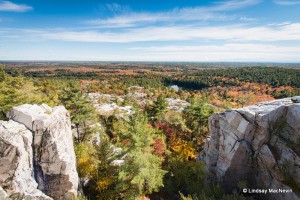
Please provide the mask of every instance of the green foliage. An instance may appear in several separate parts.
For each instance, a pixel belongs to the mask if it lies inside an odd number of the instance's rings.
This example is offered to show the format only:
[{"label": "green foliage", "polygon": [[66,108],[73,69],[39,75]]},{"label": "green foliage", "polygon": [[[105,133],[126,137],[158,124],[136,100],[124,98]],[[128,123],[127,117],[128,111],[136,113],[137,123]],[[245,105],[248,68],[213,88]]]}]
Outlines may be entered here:
[{"label": "green foliage", "polygon": [[168,192],[173,193],[179,191],[184,191],[189,193],[190,194],[194,194],[200,192],[204,186],[204,181],[206,177],[206,172],[203,163],[197,163],[193,160],[194,161],[188,161],[184,160],[180,157],[176,156],[173,156],[168,159],[167,171],[168,170],[169,172],[165,178],[165,187]]},{"label": "green foliage", "polygon": [[119,175],[120,184],[118,189],[124,195],[124,199],[135,199],[146,194],[150,194],[153,192],[157,192],[163,185],[163,177],[166,172],[160,168],[162,160],[157,156],[149,153],[145,153],[141,151],[132,152],[126,159],[125,164],[121,167]]},{"label": "green foliage", "polygon": [[232,194],[226,194],[224,193],[219,185],[215,186],[209,186],[211,187],[206,186],[201,189],[202,190],[200,193],[196,194],[188,194],[186,197],[184,194],[180,193],[182,200],[251,200],[254,198],[248,197],[243,196],[245,195],[238,193],[240,192],[235,191],[234,190]]},{"label": "green foliage", "polygon": [[76,197],[72,197],[72,200],[88,200],[85,196],[79,195]]},{"label": "green foliage", "polygon": [[[72,124],[73,122],[76,126],[77,130],[77,142],[83,141],[84,138],[88,131],[88,126],[87,122],[89,121],[89,122],[93,120],[95,121],[96,117],[95,108],[91,106],[89,101],[87,98],[76,83],[70,82],[67,87],[63,88],[60,95],[60,100],[66,108],[70,112]],[[83,133],[80,133],[80,128],[83,127]]]},{"label": "green foliage", "polygon": [[97,163],[99,162],[96,155],[97,153],[95,148],[96,147],[91,144],[87,142],[82,142],[75,145],[75,150],[77,162],[77,169],[80,177],[85,177],[90,178],[96,176],[96,171]]},{"label": "green foliage", "polygon": [[[198,70],[195,72],[186,73],[182,76],[167,77],[163,80],[167,84],[175,84],[186,89],[201,90],[211,87],[222,86],[220,87],[240,86],[244,82],[249,82],[262,84],[263,83],[267,84],[274,88],[282,86],[291,86],[296,88],[300,88],[300,69],[295,69],[279,67],[238,67],[238,68],[212,69],[208,69]],[[296,90],[288,95],[287,91],[277,94],[273,95],[278,98],[289,95],[300,93]]]},{"label": "green foliage", "polygon": [[157,119],[161,117],[167,112],[167,108],[168,104],[165,98],[161,93],[157,98],[157,100],[153,102],[149,111],[149,115],[155,119]]},{"label": "green foliage", "polygon": [[125,164],[121,166],[120,170],[119,177],[120,184],[118,185],[118,189],[123,195],[125,199],[135,199],[146,194],[149,194],[160,189],[163,185],[163,178],[166,172],[161,169],[162,159],[156,155],[152,154],[154,150],[152,145],[154,141],[153,140],[156,135],[155,129],[152,128],[150,124],[148,124],[147,117],[137,110],[135,110],[128,123],[125,123],[123,128],[120,132],[121,136],[120,136],[123,140],[128,141],[129,145],[126,149],[127,155],[125,160]]},{"label": "green foliage", "polygon": [[34,81],[34,85],[39,88],[39,92],[40,90],[44,95],[43,101],[48,103],[49,106],[55,106],[60,104],[59,97],[60,92],[59,87],[60,86],[62,86],[60,82],[51,80],[32,80]]},{"label": "green foliage", "polygon": [[83,190],[87,197],[92,200],[100,199],[102,200],[117,199],[119,195],[118,191],[116,189],[118,182],[118,166],[112,165],[112,162],[120,157],[120,154],[115,153],[111,143],[109,142],[107,138],[103,137],[102,136],[100,146],[95,146],[87,142],[82,142],[76,145],[77,168],[80,177],[89,179],[89,182],[85,186]]},{"label": "green foliage", "polygon": [[4,70],[0,69],[0,119],[5,119],[5,113],[9,111],[12,107],[28,103],[30,104],[34,104],[49,103],[45,97],[46,97],[40,90],[37,86],[36,88],[33,83],[25,78],[21,76],[13,77],[5,73]]},{"label": "green foliage", "polygon": [[170,124],[172,126],[177,128],[179,130],[177,131],[186,132],[191,132],[191,131],[186,124],[186,120],[181,112],[172,111],[168,111],[168,113],[162,116],[160,120],[160,122],[164,122]]},{"label": "green foliage", "polygon": [[194,74],[199,78],[201,77],[205,78],[209,82],[214,84],[212,85],[222,85],[222,79],[214,79],[214,77],[227,77],[235,79],[238,79],[234,81],[232,80],[225,80],[225,85],[235,85],[239,81],[247,82],[266,83],[270,85],[271,87],[288,86],[300,87],[300,69],[295,69],[279,67],[241,67],[239,68],[232,68],[220,69],[216,70],[214,69],[200,70]]},{"label": "green foliage", "polygon": [[272,94],[273,97],[277,99],[289,97],[298,96],[300,95],[300,90],[299,88],[295,88],[292,90],[287,90],[287,89],[279,91],[279,92],[274,91]]},{"label": "green foliage", "polygon": [[74,123],[79,123],[89,118],[90,114],[93,110],[89,104],[90,103],[84,95],[77,84],[72,82],[70,83],[69,83],[67,87],[63,88],[63,89],[60,96],[60,100],[66,108],[70,111],[71,117],[71,121]]},{"label": "green foliage", "polygon": [[199,99],[201,100],[191,100],[191,105],[185,109],[184,113],[184,117],[189,128],[197,135],[206,135],[208,132],[207,127],[209,115],[210,117],[217,110],[213,106],[208,104],[206,99],[204,98]]}]

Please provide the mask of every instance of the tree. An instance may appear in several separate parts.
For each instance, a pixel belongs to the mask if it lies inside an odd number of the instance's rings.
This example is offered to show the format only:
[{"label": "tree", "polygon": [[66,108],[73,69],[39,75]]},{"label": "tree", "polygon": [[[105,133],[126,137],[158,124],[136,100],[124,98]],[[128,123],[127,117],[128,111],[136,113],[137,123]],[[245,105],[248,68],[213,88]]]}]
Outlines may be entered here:
[{"label": "tree", "polygon": [[152,145],[155,141],[153,139],[157,137],[156,132],[151,126],[148,122],[146,116],[136,109],[129,122],[124,124],[124,127],[120,134],[122,139],[129,141],[130,146],[124,147],[127,154],[124,165],[120,167],[119,179],[120,183],[117,188],[123,195],[123,199],[133,199],[159,190],[159,188],[163,186],[163,178],[166,172],[167,171],[161,170],[162,158],[154,154],[153,155],[154,150]]},{"label": "tree", "polygon": [[244,106],[245,105],[247,101],[245,96],[243,95],[241,95],[239,96],[238,97],[237,101],[243,108]]},{"label": "tree", "polygon": [[208,118],[217,110],[213,106],[208,104],[206,99],[202,98],[198,100],[199,101],[193,100],[191,101],[191,105],[185,109],[184,113],[187,124],[190,129],[197,135],[203,135],[207,134],[207,130]]},{"label": "tree", "polygon": [[[96,119],[95,112],[95,108],[90,105],[90,102],[80,89],[78,85],[72,82],[70,82],[67,87],[63,88],[63,89],[60,96],[60,100],[63,104],[69,111],[71,116],[71,122],[75,124],[77,131],[77,142],[83,141],[85,137],[88,132],[88,126],[87,122],[90,120],[94,120]],[[81,134],[80,130],[80,126],[83,126],[83,131]]]},{"label": "tree", "polygon": [[160,94],[157,98],[157,100],[153,102],[153,104],[150,108],[149,112],[150,116],[154,118],[156,120],[161,117],[167,112],[167,110],[168,104],[166,100],[162,94]]},{"label": "tree", "polygon": [[2,69],[0,69],[0,119],[5,119],[6,117],[6,112],[10,111],[11,108],[15,106],[21,105],[27,103],[38,104],[42,103],[46,103],[48,102],[44,100],[45,95],[41,92],[40,92],[39,88],[34,86],[34,84],[30,81],[21,76],[13,77],[9,75]]},{"label": "tree", "polygon": [[165,178],[165,187],[167,191],[171,193],[178,192],[182,192],[192,194],[198,193],[202,190],[203,186],[204,188],[205,180],[207,176],[204,163],[200,162],[201,163],[198,163],[194,161],[187,161],[178,156],[173,156],[169,158],[167,166],[167,170],[170,172],[168,174]]},{"label": "tree", "polygon": [[112,162],[120,157],[121,154],[114,153],[114,147],[109,141],[107,137],[102,136],[100,146],[95,146],[88,142],[82,142],[76,145],[76,149],[77,167],[79,175],[83,180],[88,180],[88,182],[84,185],[83,190],[88,199],[93,200],[109,200],[118,199],[119,195],[118,191],[116,191],[116,187],[118,180],[119,166],[113,165]]}]

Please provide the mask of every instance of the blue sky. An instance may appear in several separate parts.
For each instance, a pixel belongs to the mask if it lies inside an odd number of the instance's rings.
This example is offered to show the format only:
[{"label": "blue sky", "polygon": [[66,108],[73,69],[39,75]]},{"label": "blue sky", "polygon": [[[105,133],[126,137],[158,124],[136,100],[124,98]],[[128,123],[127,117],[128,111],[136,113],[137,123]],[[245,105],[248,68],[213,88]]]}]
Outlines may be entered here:
[{"label": "blue sky", "polygon": [[103,0],[23,0],[5,1],[0,0],[0,60],[57,60],[90,61],[195,61],[206,62],[210,61],[267,62],[300,62],[300,0],[217,0],[211,1],[189,0],[117,0],[113,1]]}]

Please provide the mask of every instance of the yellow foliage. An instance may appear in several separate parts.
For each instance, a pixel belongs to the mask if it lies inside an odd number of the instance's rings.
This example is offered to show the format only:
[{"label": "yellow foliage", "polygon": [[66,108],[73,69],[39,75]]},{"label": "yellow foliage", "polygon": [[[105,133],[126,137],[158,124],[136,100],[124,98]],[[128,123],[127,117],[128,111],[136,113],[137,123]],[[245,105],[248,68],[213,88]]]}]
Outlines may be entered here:
[{"label": "yellow foliage", "polygon": [[93,176],[95,174],[96,170],[96,165],[93,161],[93,160],[86,157],[84,158],[79,158],[77,162],[79,174],[87,176]]},{"label": "yellow foliage", "polygon": [[184,140],[180,139],[176,139],[176,140],[171,147],[172,150],[178,154],[185,160],[192,159],[196,158],[195,152],[195,148],[192,145],[192,144]]},{"label": "yellow foliage", "polygon": [[102,178],[100,181],[97,182],[97,187],[98,185],[97,189],[100,190],[104,190],[108,189],[108,187],[112,184],[112,180],[107,177]]},{"label": "yellow foliage", "polygon": [[85,143],[81,143],[76,146],[76,149],[77,167],[78,172],[81,177],[93,177],[97,176],[97,165],[98,163],[96,158],[95,157],[95,149],[90,145]]}]

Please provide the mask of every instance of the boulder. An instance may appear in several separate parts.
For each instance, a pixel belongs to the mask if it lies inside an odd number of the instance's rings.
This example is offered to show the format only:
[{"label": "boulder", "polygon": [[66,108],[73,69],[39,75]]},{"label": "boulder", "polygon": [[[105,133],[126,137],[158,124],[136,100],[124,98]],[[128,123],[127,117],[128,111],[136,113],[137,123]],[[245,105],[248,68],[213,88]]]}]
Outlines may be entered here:
[{"label": "boulder", "polygon": [[300,164],[300,104],[289,98],[284,99],[260,103],[255,105],[239,109],[234,109],[221,113],[216,113],[209,118],[209,125],[210,137],[206,143],[200,159],[205,162],[209,175],[210,181],[218,181],[225,191],[231,192],[237,186],[240,181],[245,181],[248,188],[284,189],[294,191],[283,194],[271,194],[262,198],[277,199],[300,199]]}]

